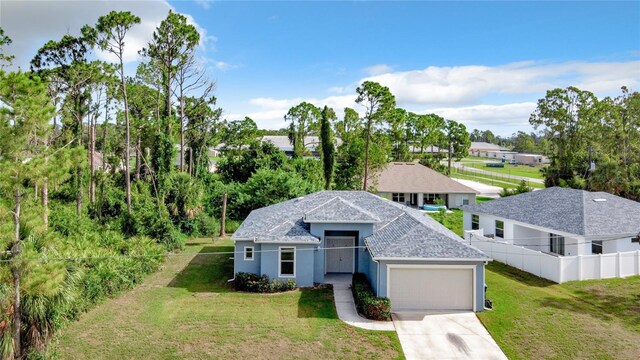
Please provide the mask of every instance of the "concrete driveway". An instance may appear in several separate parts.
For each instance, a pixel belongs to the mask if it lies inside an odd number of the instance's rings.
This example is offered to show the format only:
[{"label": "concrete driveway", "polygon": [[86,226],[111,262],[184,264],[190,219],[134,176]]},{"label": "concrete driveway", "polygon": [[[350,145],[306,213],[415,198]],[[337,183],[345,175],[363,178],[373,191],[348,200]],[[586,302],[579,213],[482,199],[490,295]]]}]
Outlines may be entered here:
[{"label": "concrete driveway", "polygon": [[507,358],[473,312],[400,312],[391,314],[404,353],[407,359],[507,359]]}]

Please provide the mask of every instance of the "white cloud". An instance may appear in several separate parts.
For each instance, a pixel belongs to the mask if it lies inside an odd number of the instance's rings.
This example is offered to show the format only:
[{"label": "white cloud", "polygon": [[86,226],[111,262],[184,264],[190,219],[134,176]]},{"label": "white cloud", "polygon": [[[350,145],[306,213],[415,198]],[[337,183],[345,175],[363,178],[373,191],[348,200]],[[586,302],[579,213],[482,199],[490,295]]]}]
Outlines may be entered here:
[{"label": "white cloud", "polygon": [[374,76],[389,73],[393,71],[393,67],[390,66],[385,64],[376,64],[363,69],[363,70],[366,74],[370,76]]},{"label": "white cloud", "polygon": [[536,108],[537,102],[523,102],[498,105],[479,105],[459,107],[452,107],[424,109],[419,113],[435,113],[447,119],[451,119],[464,123],[468,131],[470,131],[475,128],[482,129],[490,128],[499,130],[498,133],[502,135],[509,135],[518,130],[529,130],[530,125],[528,121],[531,114]]},{"label": "white cloud", "polygon": [[[0,4],[0,23],[8,36],[12,38],[13,43],[5,49],[6,53],[15,55],[14,66],[26,69],[38,49],[48,40],[59,40],[64,34],[78,35],[81,27],[86,24],[93,26],[99,17],[113,11],[130,11],[141,18],[141,23],[133,27],[127,35],[124,56],[125,62],[133,62],[138,60],[138,50],[146,46],[151,37],[154,30],[173,8],[168,2],[163,0],[113,1],[103,0],[81,1],[63,1],[57,0],[35,1],[27,1],[3,0]],[[197,24],[190,15],[185,14],[189,23],[194,25],[201,33],[200,47],[205,49],[216,40],[214,36],[207,34],[206,30]],[[113,55],[102,52],[97,52],[98,58],[111,61],[115,60]]]},{"label": "white cloud", "polygon": [[490,96],[499,96],[531,94],[543,94],[546,90],[558,87],[566,87],[572,85],[601,94],[619,91],[622,84],[635,88],[640,84],[640,61],[628,61],[626,62],[571,62],[552,64],[532,62],[522,62],[496,66],[467,66],[441,67],[431,66],[421,70],[387,73],[361,79],[375,81],[389,87],[399,103],[430,105],[463,105],[477,103]]},{"label": "white cloud", "polygon": [[222,61],[214,61],[214,64],[215,68],[221,71],[225,71],[235,69],[239,67],[239,65],[236,65],[232,64]]},{"label": "white cloud", "polygon": [[196,4],[203,8],[205,10],[210,8],[213,2],[213,0],[195,0]]}]

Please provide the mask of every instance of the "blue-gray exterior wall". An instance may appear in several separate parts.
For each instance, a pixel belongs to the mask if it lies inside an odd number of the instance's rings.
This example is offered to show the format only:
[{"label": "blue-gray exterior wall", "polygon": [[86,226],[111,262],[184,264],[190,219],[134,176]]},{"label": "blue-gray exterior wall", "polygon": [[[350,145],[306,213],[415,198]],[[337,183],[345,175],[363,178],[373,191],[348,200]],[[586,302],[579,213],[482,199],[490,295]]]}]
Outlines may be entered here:
[{"label": "blue-gray exterior wall", "polygon": [[379,293],[378,288],[378,263],[376,263],[369,255],[369,268],[368,277],[375,293],[377,294]]},{"label": "blue-gray exterior wall", "polygon": [[300,244],[295,244],[289,245],[281,243],[277,244],[263,244],[260,245],[262,250],[261,259],[260,270],[259,274],[266,275],[271,279],[275,279],[284,281],[292,277],[280,277],[278,273],[279,271],[279,251],[280,247],[293,247],[296,249],[295,258],[295,277],[293,278],[296,282],[297,286],[304,287],[314,286],[314,259],[315,253],[320,252],[316,249],[318,245]]},{"label": "blue-gray exterior wall", "polygon": [[[252,273],[259,274],[260,270],[261,252],[260,253],[261,245],[257,244],[252,241],[235,241],[234,260],[234,274],[240,272]],[[254,249],[254,261],[244,260],[244,248],[251,245]]]},{"label": "blue-gray exterior wall", "polygon": [[[320,248],[324,249],[325,245],[324,236],[326,231],[357,231],[359,237],[357,246],[359,247],[355,252],[355,257],[356,271],[365,273],[369,277],[369,267],[368,254],[365,248],[364,238],[373,234],[373,224],[341,224],[319,223],[311,223],[310,228],[310,233],[320,239]],[[325,274],[325,251],[321,250],[315,253],[314,260],[314,281],[317,283],[323,283]]]},{"label": "blue-gray exterior wall", "polygon": [[476,279],[475,283],[476,297],[475,301],[476,311],[484,311],[484,287],[485,281],[484,262],[471,262],[467,261],[463,262],[449,261],[433,262],[435,261],[379,261],[380,273],[377,286],[372,284],[376,289],[378,297],[387,297],[387,273],[389,264],[398,264],[405,265],[409,264],[414,265],[476,265]]}]

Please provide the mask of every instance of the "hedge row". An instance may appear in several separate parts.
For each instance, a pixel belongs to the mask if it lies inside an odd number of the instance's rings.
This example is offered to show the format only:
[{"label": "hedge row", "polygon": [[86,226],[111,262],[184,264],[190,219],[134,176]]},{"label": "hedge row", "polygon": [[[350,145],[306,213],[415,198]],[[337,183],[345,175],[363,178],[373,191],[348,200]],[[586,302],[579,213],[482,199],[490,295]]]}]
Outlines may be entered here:
[{"label": "hedge row", "polygon": [[378,297],[374,294],[373,290],[365,274],[361,273],[354,273],[352,280],[352,290],[357,310],[360,314],[369,319],[384,321],[391,320],[391,304],[389,299]]},{"label": "hedge row", "polygon": [[286,280],[286,281],[270,280],[267,275],[259,275],[251,273],[239,272],[235,274],[234,286],[236,290],[241,291],[264,293],[270,293],[288,291],[296,288],[296,282],[291,279]]}]

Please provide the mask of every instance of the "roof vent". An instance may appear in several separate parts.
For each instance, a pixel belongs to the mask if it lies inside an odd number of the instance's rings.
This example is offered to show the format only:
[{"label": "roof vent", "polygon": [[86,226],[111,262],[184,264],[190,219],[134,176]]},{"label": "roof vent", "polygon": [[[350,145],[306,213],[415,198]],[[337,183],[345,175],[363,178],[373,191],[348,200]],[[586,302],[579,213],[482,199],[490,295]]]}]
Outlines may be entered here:
[{"label": "roof vent", "polygon": [[608,199],[600,198],[596,198],[592,200],[595,202],[606,202],[607,200]]}]

